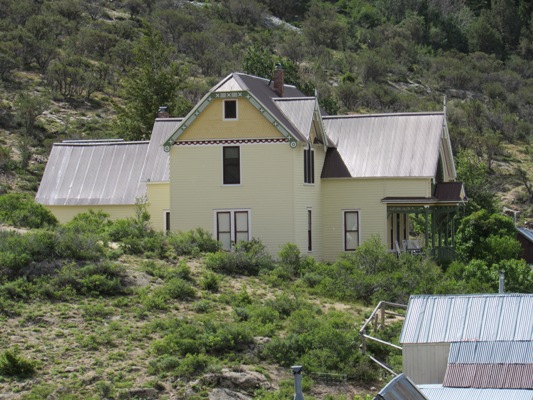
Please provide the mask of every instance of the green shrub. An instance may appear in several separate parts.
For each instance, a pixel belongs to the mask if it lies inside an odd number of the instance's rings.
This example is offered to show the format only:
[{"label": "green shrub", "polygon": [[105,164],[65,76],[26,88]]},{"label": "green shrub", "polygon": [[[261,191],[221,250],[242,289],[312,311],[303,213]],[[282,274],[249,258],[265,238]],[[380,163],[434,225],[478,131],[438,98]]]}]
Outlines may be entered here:
[{"label": "green shrub", "polygon": [[184,359],[181,360],[179,366],[175,370],[176,375],[182,377],[186,377],[191,378],[203,374],[206,369],[211,366],[215,365],[217,362],[215,358],[202,354],[187,354]]},{"label": "green shrub", "polygon": [[73,217],[70,221],[63,225],[66,229],[81,233],[89,233],[102,236],[102,237],[106,235],[108,230],[114,223],[109,219],[110,215],[100,210],[96,211],[90,209],[88,212],[80,213]]},{"label": "green shrub", "polygon": [[274,267],[274,263],[270,255],[263,244],[256,238],[249,242],[242,241],[237,244],[233,252],[220,252],[207,254],[205,260],[206,267],[220,273],[234,275],[258,275],[260,271],[265,271],[270,270]]},{"label": "green shrub", "polygon": [[20,354],[20,349],[17,347],[15,347],[10,350],[5,350],[0,356],[0,375],[8,376],[12,376],[25,377],[33,375],[35,372],[35,364],[31,361],[25,358]]},{"label": "green shrub", "polygon": [[104,248],[100,240],[101,238],[99,235],[91,232],[80,232],[72,228],[59,228],[56,232],[56,251],[59,258],[84,261],[83,260],[92,261],[101,260],[104,256]]},{"label": "green shrub", "polygon": [[11,225],[16,227],[37,228],[51,227],[55,226],[59,223],[53,214],[41,205],[35,202],[32,196],[28,194],[16,193],[9,193],[11,194],[0,195],[0,223]]},{"label": "green shrub", "polygon": [[205,290],[207,290],[214,293],[214,292],[218,292],[219,288],[220,280],[221,280],[220,276],[212,272],[207,271],[203,274],[201,279],[200,282],[200,287]]},{"label": "green shrub", "polygon": [[194,288],[186,281],[182,279],[178,278],[173,278],[164,284],[163,290],[167,293],[170,298],[183,300],[188,299],[192,299],[196,296],[196,292]]},{"label": "green shrub", "polygon": [[195,255],[199,253],[213,253],[220,250],[220,243],[215,240],[210,233],[198,227],[197,229],[186,232],[173,233],[168,235],[168,243],[173,248],[177,255]]}]

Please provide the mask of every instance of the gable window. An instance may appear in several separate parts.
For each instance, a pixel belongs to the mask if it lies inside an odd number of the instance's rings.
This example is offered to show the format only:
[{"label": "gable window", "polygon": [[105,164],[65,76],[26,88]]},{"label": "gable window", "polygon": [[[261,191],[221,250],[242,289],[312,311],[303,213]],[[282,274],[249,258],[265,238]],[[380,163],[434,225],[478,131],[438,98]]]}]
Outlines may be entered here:
[{"label": "gable window", "polygon": [[240,148],[237,146],[228,146],[223,148],[223,185],[233,185],[240,184]]},{"label": "gable window", "polygon": [[313,148],[309,145],[308,148],[304,149],[304,183],[311,184],[315,183],[314,182],[314,152]]},{"label": "gable window", "polygon": [[237,119],[237,100],[225,100],[224,103],[224,120],[233,120]]},{"label": "gable window", "polygon": [[355,251],[359,244],[359,211],[348,210],[343,212],[344,233],[344,251]]},{"label": "gable window", "polygon": [[251,236],[250,231],[250,222],[249,220],[250,214],[248,210],[225,210],[221,211],[216,211],[216,234],[217,240],[221,242],[223,250],[231,250],[235,244],[241,241],[249,241]]}]

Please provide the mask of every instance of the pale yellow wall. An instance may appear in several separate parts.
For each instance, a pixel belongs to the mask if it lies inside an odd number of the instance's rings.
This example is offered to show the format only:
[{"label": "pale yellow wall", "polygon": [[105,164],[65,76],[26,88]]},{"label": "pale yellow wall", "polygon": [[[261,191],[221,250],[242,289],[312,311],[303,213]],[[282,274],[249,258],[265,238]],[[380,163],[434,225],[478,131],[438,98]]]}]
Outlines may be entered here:
[{"label": "pale yellow wall", "polygon": [[200,116],[195,120],[191,124],[178,139],[179,141],[186,140],[230,139],[243,138],[283,138],[283,135],[276,129],[272,125],[247,99],[242,97],[237,100],[238,104],[237,109],[237,120],[223,120],[223,99],[215,99],[203,110]]},{"label": "pale yellow wall", "polygon": [[374,235],[378,235],[384,244],[388,244],[387,206],[381,200],[385,197],[428,197],[429,179],[392,179],[323,179],[322,184],[322,212],[323,224],[322,228],[323,240],[323,249],[322,258],[329,261],[335,261],[339,255],[344,253],[343,244],[343,210],[359,210],[360,244]]},{"label": "pale yellow wall", "polygon": [[251,236],[260,238],[273,254],[277,254],[280,244],[294,241],[294,200],[293,179],[295,163],[293,159],[297,150],[290,147],[288,143],[271,143],[267,144],[246,144],[240,146],[241,168],[241,184],[237,186],[226,186],[222,184],[222,146],[216,145],[186,146],[172,146],[170,158],[170,173],[172,184],[170,190],[171,212],[171,230],[187,231],[199,227],[203,228],[214,234],[215,223],[214,212],[221,209],[249,209],[251,213]]},{"label": "pale yellow wall", "polygon": [[135,216],[135,205],[128,205],[86,206],[53,206],[45,205],[44,207],[51,211],[61,223],[65,223],[71,220],[75,216],[80,213],[88,212],[90,208],[95,211],[103,211],[109,214],[112,220],[121,219]]},{"label": "pale yellow wall", "polygon": [[170,191],[169,182],[147,183],[148,211],[151,217],[150,220],[151,225],[155,230],[162,231],[164,230],[164,210],[170,210]]},{"label": "pale yellow wall", "polygon": [[[304,184],[304,165],[303,163],[304,157],[303,153],[304,149],[304,144],[300,144],[293,152],[293,162],[294,174],[293,178],[294,196],[294,211],[295,227],[294,225],[295,237],[294,242],[299,248],[302,255],[312,256],[320,260],[322,257],[322,215],[321,188],[322,182],[320,176],[325,157],[325,152],[322,145],[314,145],[314,162],[315,184]],[[307,222],[308,223],[307,211],[310,208],[312,212],[312,251],[308,252]]]}]

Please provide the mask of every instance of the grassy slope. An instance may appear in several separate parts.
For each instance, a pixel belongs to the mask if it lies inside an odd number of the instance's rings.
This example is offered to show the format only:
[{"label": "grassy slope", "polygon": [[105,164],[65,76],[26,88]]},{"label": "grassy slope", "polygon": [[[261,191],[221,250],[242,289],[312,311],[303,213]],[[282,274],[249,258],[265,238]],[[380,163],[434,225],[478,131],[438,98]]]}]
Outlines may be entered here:
[{"label": "grassy slope", "polygon": [[[217,321],[234,319],[232,309],[226,299],[244,288],[253,299],[266,299],[280,293],[280,289],[273,288],[255,277],[224,277],[216,294],[201,289],[198,283],[205,268],[200,259],[188,259],[198,294],[195,300],[179,301],[168,305],[168,309],[143,312],[141,296],[149,295],[164,284],[162,280],[149,275],[141,267],[143,259],[123,255],[120,261],[126,265],[133,290],[131,295],[106,298],[84,298],[66,302],[35,301],[28,303],[19,302],[12,318],[0,317],[0,350],[19,346],[23,356],[36,362],[38,367],[35,375],[28,379],[0,377],[0,393],[12,393],[15,399],[32,399],[45,398],[52,393],[58,398],[101,399],[108,391],[115,395],[127,389],[145,387],[156,387],[160,392],[160,398],[187,398],[186,393],[192,393],[186,379],[182,380],[171,375],[151,375],[148,370],[150,361],[155,358],[150,345],[162,336],[152,329],[153,323],[178,318],[205,318]],[[236,371],[245,370],[262,371],[276,389],[285,380],[288,385],[292,385],[292,374],[290,370],[261,362],[249,365],[228,361],[226,365]],[[353,385],[327,386],[314,383],[308,396],[322,398],[327,394],[360,395],[373,393],[368,389],[377,383],[370,383],[366,388]],[[358,328],[367,309],[357,304],[331,303],[321,298],[306,298],[311,302],[318,304],[324,311],[339,310],[350,315],[354,321],[354,329]],[[198,312],[198,302],[209,303],[209,312]],[[205,394],[206,388],[199,385],[195,391]]]}]

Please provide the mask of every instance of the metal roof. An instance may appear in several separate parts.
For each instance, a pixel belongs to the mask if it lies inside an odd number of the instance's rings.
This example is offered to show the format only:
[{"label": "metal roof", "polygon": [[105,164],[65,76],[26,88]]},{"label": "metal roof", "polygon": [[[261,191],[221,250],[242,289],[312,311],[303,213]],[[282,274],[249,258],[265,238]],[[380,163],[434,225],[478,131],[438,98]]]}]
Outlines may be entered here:
[{"label": "metal roof", "polygon": [[503,342],[457,342],[451,344],[446,373],[443,382],[443,386],[458,387],[495,388],[533,389],[533,342],[529,341]]},{"label": "metal roof", "polygon": [[[352,177],[434,177],[436,173],[445,120],[444,113],[440,112],[426,113],[386,114],[366,115],[334,116],[324,116],[323,120],[327,136],[336,148],[346,167]],[[329,173],[324,173],[322,177],[344,177],[335,175],[335,167],[328,166]]]},{"label": "metal roof", "polygon": [[392,379],[378,394],[374,399],[375,400],[428,400],[426,396],[424,396],[414,383],[406,376],[404,374],[400,374]]},{"label": "metal roof", "polygon": [[467,363],[484,364],[533,364],[533,341],[498,341],[496,342],[457,342],[451,343],[448,364],[463,364]]},{"label": "metal roof", "polygon": [[146,181],[165,182],[169,180],[169,154],[164,151],[161,145],[181,120],[169,118],[156,120],[150,142],[146,141],[136,142],[127,142],[120,140],[70,141],[54,144],[47,163],[35,200],[43,205],[134,205],[137,199],[146,195]]},{"label": "metal roof", "polygon": [[400,343],[448,343],[462,341],[533,341],[533,294],[481,294],[479,295],[446,295],[442,296],[426,295],[415,295],[410,297],[406,316],[400,339]]},{"label": "metal roof", "polygon": [[106,205],[135,204],[135,199],[144,195],[146,190],[140,179],[144,168],[147,149],[149,142],[94,142],[55,144],[50,154],[36,198],[37,202],[48,205]]},{"label": "metal roof", "polygon": [[169,154],[163,150],[163,144],[177,127],[182,120],[182,118],[159,118],[155,120],[147,152],[147,162],[146,169],[141,179],[144,181],[159,182],[169,182]]},{"label": "metal roof", "polygon": [[308,140],[314,115],[317,105],[316,97],[309,97],[307,98],[281,98],[273,99],[275,104],[291,122],[296,129]]},{"label": "metal roof", "polygon": [[456,388],[444,387],[441,385],[418,385],[418,387],[428,400],[533,400],[533,390],[515,389],[490,389],[468,388]]}]

